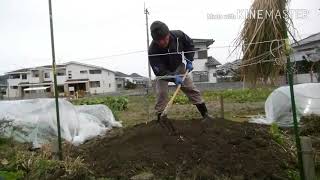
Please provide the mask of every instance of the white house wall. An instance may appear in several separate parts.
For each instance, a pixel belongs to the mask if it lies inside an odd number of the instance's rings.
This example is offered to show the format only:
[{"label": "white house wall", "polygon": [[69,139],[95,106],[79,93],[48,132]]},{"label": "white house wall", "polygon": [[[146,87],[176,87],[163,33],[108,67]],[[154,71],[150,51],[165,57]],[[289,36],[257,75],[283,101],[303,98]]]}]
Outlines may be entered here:
[{"label": "white house wall", "polygon": [[195,59],[193,63],[194,70],[192,71],[208,71],[208,69],[206,65],[207,59]]},{"label": "white house wall", "polygon": [[[47,69],[43,71],[44,82],[45,81],[51,81],[52,83],[54,82],[53,73],[52,69]],[[58,76],[57,74],[57,85],[62,86],[60,85],[64,85],[65,81],[67,80],[67,76],[66,75],[64,76]],[[44,73],[49,73],[49,78],[45,78]]]},{"label": "white house wall", "polygon": [[[64,85],[68,78],[68,71],[71,71],[72,77],[71,79],[89,79],[89,81],[100,81],[100,87],[94,88],[89,87],[89,93],[101,93],[112,92],[116,91],[116,84],[115,75],[113,72],[103,69],[88,66],[76,64],[68,64],[65,69],[66,76],[57,76],[57,82],[58,86]],[[43,77],[41,80],[48,82],[53,82],[53,73],[51,68],[41,68],[39,73],[39,77],[32,77],[32,73],[30,72],[27,73],[27,79],[22,79],[22,73],[16,73],[21,75],[19,79],[8,79],[8,84],[7,93],[6,93],[8,97],[12,98],[21,97],[20,91],[21,91],[20,83],[25,83],[36,84],[41,83],[39,78]],[[101,70],[101,74],[90,74],[89,70],[97,70],[97,69]],[[85,74],[81,74],[80,71],[85,70],[89,73]],[[45,78],[45,73],[49,73],[51,77]],[[18,86],[18,89],[12,89],[12,86]],[[61,68],[57,68],[57,70],[61,70]],[[110,88],[109,86],[110,83]]]},{"label": "white house wall", "polygon": [[[115,74],[106,70],[102,70],[102,74],[89,74],[89,80],[92,81],[100,81],[100,87],[98,88],[91,88],[90,86],[90,93],[101,93],[112,92],[116,91],[116,87]],[[112,87],[109,87],[109,83],[110,85]]]},{"label": "white house wall", "polygon": [[[202,82],[205,83],[216,83],[217,81],[216,77],[214,76],[216,73],[216,68],[214,67],[210,67],[206,66],[206,64],[208,61],[208,59],[198,59],[198,52],[196,52],[194,56],[194,60],[193,64],[194,70],[192,71],[207,71],[208,73],[208,82]],[[195,44],[196,48],[200,48],[200,50],[203,50],[207,48],[208,47],[204,44]],[[192,73],[190,73],[191,79],[192,77]]]},{"label": "white house wall", "polygon": [[[196,44],[195,46],[196,48],[200,48],[200,50],[208,49],[207,48],[205,44]],[[195,52],[194,58],[197,59],[198,57],[198,52]]]},{"label": "white house wall", "polygon": [[[91,74],[90,75],[89,70],[95,70],[98,68],[94,68],[86,66],[75,64],[68,64],[66,68],[66,72],[67,78],[69,73],[68,71],[71,71],[72,79],[89,79],[89,81],[100,81],[100,87],[95,88],[91,88],[89,89],[90,93],[101,93],[112,92],[116,91],[115,73],[105,70],[100,70],[102,71],[101,74]],[[81,74],[80,71],[85,71],[83,70],[87,70],[88,73],[86,74]],[[112,86],[110,87],[109,88],[109,83]]]},{"label": "white house wall", "polygon": [[216,68],[209,68],[209,75],[208,73],[209,78],[209,82],[212,83],[217,83],[216,72]]},{"label": "white house wall", "polygon": [[15,98],[19,97],[19,89],[11,89],[11,88],[9,85],[6,91],[6,96],[10,98]]},{"label": "white house wall", "polygon": [[[209,75],[208,80],[209,80],[208,83],[216,83],[217,81],[216,77],[214,76],[216,73],[216,68],[209,68],[206,66],[207,60],[208,59],[195,59],[193,63],[194,70],[192,71],[207,71],[208,73],[208,77]],[[192,77],[192,73],[190,73],[191,78]]]},{"label": "white house wall", "polygon": [[[6,96],[11,98],[15,98],[20,97],[20,93],[19,92],[20,88],[18,87],[20,83],[24,82],[28,82],[28,81],[30,78],[30,74],[27,74],[27,79],[22,79],[22,76],[20,72],[19,75],[20,73],[20,78],[18,79],[9,79],[7,80],[8,86],[7,90],[6,91]],[[15,89],[12,89],[12,86],[16,86],[19,88]]]},{"label": "white house wall", "polygon": [[18,84],[22,81],[20,76],[20,79],[8,79],[7,83],[8,81],[8,86],[18,86]]}]

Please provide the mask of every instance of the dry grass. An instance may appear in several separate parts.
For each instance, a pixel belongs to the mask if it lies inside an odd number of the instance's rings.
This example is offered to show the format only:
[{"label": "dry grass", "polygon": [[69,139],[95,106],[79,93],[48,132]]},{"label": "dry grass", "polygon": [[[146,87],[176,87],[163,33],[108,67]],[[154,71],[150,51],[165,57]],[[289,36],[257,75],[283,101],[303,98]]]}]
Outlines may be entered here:
[{"label": "dry grass", "polygon": [[[254,87],[259,83],[268,84],[276,84],[280,72],[284,70],[286,59],[287,47],[285,39],[287,38],[287,29],[290,25],[291,20],[288,14],[285,10],[289,0],[255,0],[250,8],[250,12],[262,12],[262,18],[254,17],[249,15],[245,21],[244,26],[237,40],[237,45],[242,47],[243,58],[241,72],[246,85]],[[282,40],[280,41],[272,41],[274,40]],[[256,43],[258,42],[265,42],[263,43]],[[271,12],[273,12],[271,16]]]}]

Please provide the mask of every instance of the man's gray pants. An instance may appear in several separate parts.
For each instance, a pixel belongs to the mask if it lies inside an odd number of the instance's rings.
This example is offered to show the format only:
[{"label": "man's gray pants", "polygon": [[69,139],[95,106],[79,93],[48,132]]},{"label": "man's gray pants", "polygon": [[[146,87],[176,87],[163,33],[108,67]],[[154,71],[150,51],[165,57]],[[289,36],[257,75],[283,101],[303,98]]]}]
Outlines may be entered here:
[{"label": "man's gray pants", "polygon": [[[155,107],[156,113],[162,113],[162,112],[165,108],[168,102],[168,81],[163,80],[159,79],[160,80],[156,80],[156,88],[157,98]],[[195,105],[204,103],[204,101],[201,97],[200,91],[196,88],[190,76],[188,75],[187,75],[181,87],[181,89],[186,96],[187,96],[191,103]],[[186,71],[183,64],[183,66],[180,66],[177,71],[179,74],[183,75]]]}]

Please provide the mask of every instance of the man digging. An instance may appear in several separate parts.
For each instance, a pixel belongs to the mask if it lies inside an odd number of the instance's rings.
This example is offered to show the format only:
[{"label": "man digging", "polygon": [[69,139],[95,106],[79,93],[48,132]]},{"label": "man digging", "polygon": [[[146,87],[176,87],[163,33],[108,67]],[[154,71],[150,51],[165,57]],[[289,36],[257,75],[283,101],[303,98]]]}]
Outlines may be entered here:
[{"label": "man digging", "polygon": [[[161,125],[161,121],[168,120],[166,116],[162,117],[161,118],[161,114],[164,110],[167,104],[168,100],[168,82],[173,82],[177,85],[181,85],[181,89],[188,98],[197,108],[201,114],[203,118],[202,122],[206,124],[212,122],[212,118],[209,116],[208,111],[206,105],[201,97],[200,91],[195,87],[192,80],[188,74],[183,82],[182,79],[184,78],[180,75],[186,74],[184,73],[188,70],[190,73],[193,69],[192,61],[194,60],[194,52],[188,52],[190,51],[195,51],[192,39],[183,32],[179,30],[169,30],[168,26],[164,23],[159,21],[154,21],[151,25],[150,29],[153,40],[149,47],[149,61],[155,75],[159,77],[160,76],[171,76],[171,78],[161,78],[156,81],[156,86],[157,98],[155,108],[157,115],[157,120]],[[185,58],[186,64],[184,64],[182,59],[181,52],[185,52]],[[160,54],[166,54],[164,55],[158,55]],[[173,127],[171,129],[175,130]]]}]

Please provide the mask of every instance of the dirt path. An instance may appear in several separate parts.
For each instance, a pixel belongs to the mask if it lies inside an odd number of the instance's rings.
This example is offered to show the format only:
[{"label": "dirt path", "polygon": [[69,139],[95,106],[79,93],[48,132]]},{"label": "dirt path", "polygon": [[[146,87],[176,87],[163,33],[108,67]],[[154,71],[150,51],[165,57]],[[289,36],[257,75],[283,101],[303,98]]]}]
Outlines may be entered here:
[{"label": "dirt path", "polygon": [[181,133],[181,137],[175,136],[169,136],[154,120],[150,123],[137,125],[133,127],[119,131],[111,137],[104,137],[95,139],[84,144],[79,147],[76,154],[81,155],[94,171],[96,175],[103,177],[111,177],[127,179],[142,172],[151,172],[157,177],[170,179],[174,179],[178,176],[182,179],[192,178],[193,179],[213,179],[213,177],[228,177],[234,179],[287,179],[287,170],[294,167],[294,162],[288,154],[274,142],[269,134],[269,128],[264,126],[246,123],[237,123],[225,120],[215,120],[214,125],[207,129],[205,133],[201,133],[202,129],[199,120],[191,120],[187,121],[174,121],[174,124]]}]

